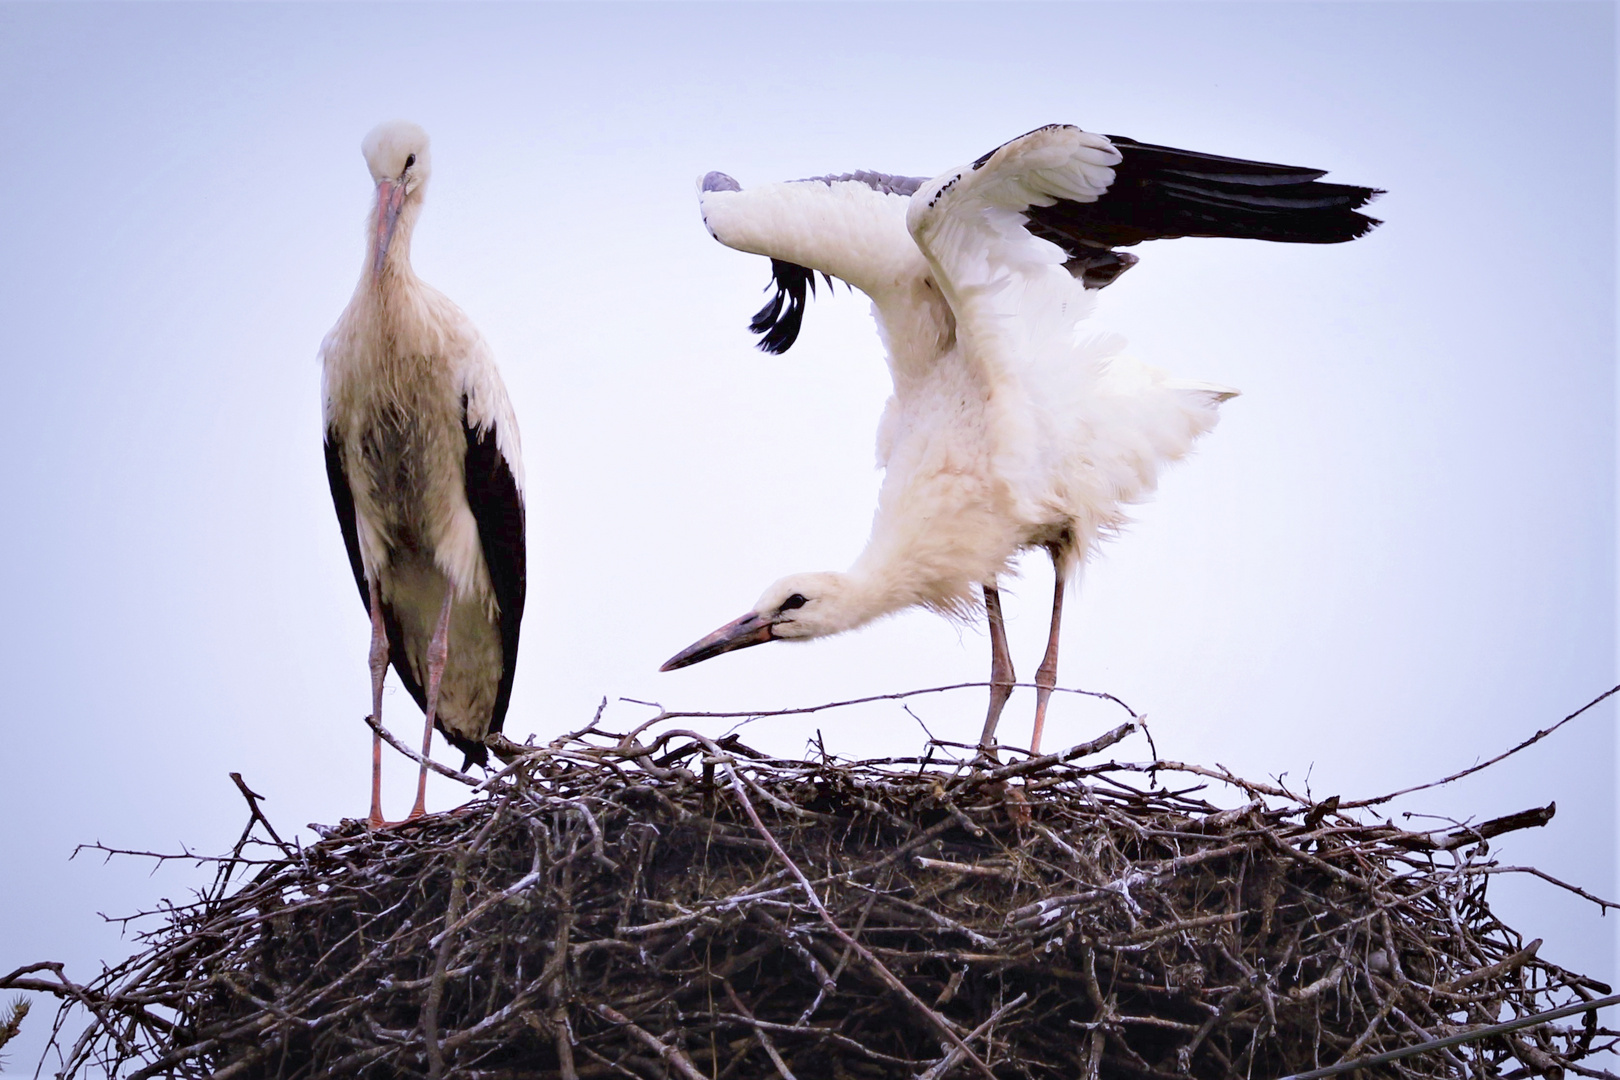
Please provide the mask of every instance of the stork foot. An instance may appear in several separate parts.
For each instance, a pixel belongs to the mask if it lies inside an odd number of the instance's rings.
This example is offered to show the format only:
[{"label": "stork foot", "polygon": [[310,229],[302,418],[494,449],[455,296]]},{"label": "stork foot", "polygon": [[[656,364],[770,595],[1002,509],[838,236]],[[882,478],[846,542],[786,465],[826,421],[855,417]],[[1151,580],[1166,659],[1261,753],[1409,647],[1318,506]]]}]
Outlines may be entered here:
[{"label": "stork foot", "polygon": [[406,817],[395,821],[388,821],[381,818],[368,818],[366,823],[368,831],[377,831],[398,828],[412,823],[426,816],[426,811],[413,809]]}]

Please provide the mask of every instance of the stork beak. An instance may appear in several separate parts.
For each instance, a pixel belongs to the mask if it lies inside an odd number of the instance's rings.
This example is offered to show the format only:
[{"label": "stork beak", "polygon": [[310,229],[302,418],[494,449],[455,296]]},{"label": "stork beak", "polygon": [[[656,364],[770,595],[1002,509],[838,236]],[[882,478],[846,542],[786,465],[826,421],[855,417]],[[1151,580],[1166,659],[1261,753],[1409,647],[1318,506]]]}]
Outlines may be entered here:
[{"label": "stork beak", "polygon": [[751,612],[727,624],[678,653],[663,665],[659,670],[667,672],[706,660],[726,652],[763,643],[774,639],[770,617]]},{"label": "stork beak", "polygon": [[374,247],[374,265],[376,273],[381,273],[394,232],[405,194],[404,180],[383,180],[377,185],[376,233]]}]

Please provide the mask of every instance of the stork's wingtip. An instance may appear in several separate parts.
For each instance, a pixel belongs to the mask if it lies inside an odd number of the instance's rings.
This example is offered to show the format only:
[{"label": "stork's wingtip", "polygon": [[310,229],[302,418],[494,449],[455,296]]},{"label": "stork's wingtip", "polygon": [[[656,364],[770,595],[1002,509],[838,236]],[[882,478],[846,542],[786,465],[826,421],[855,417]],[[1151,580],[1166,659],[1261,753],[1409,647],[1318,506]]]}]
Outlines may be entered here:
[{"label": "stork's wingtip", "polygon": [[721,191],[741,191],[741,186],[734,178],[722,172],[712,171],[702,177],[700,181],[700,192],[705,193]]}]

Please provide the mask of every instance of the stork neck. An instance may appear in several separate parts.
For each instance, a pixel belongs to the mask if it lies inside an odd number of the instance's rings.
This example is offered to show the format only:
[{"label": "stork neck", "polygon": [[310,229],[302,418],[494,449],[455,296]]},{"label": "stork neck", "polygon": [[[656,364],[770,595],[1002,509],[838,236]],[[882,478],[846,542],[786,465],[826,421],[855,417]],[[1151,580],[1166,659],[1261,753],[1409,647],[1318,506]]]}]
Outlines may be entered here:
[{"label": "stork neck", "polygon": [[[421,205],[420,197],[408,197],[401,208],[385,253],[380,265],[376,262],[374,248],[368,248],[365,277],[370,284],[385,294],[398,285],[413,283],[417,280],[411,262],[411,245],[416,221]],[[373,209],[368,222],[369,236],[376,237],[383,209],[380,204]]]},{"label": "stork neck", "polygon": [[839,633],[857,628],[874,620],[902,610],[916,601],[892,587],[892,582],[886,582],[881,574],[871,574],[859,560],[850,569],[838,576],[842,588],[835,614],[830,619],[835,625],[830,632]]},{"label": "stork neck", "polygon": [[949,529],[932,529],[925,522],[920,529],[911,528],[880,506],[868,544],[847,573],[863,612],[863,622],[919,605],[949,617],[966,617],[979,605],[975,582],[994,579],[997,568],[981,565],[983,559],[965,558],[960,544],[953,543]]}]

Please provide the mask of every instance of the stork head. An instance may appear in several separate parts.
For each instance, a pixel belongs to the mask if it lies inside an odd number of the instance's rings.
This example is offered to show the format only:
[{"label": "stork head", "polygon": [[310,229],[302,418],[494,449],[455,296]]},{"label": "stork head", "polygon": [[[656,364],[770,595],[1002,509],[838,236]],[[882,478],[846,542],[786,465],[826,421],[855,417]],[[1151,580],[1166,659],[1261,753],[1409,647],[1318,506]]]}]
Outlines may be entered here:
[{"label": "stork head", "polygon": [[831,635],[853,628],[868,618],[858,601],[856,585],[850,575],[836,572],[818,572],[793,575],[782,579],[767,589],[751,611],[727,624],[678,653],[661,667],[662,671],[675,670],[730,651],[774,640],[801,640]]},{"label": "stork head", "polygon": [[385,262],[401,212],[408,200],[418,202],[431,170],[428,135],[420,126],[406,121],[387,121],[374,128],[362,141],[362,151],[376,187],[376,203],[373,215],[373,271],[380,273]]}]

